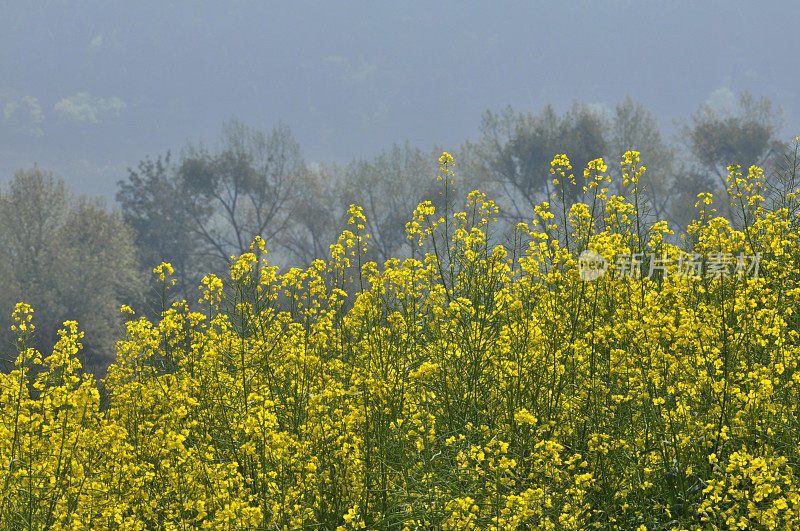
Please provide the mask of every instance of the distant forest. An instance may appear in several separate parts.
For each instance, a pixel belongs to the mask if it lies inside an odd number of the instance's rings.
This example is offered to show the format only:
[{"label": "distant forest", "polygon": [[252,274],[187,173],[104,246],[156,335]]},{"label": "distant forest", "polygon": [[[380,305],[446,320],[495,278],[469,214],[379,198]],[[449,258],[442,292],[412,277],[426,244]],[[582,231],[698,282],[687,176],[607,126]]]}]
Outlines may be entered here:
[{"label": "distant forest", "polygon": [[[343,164],[307,164],[288,126],[278,122],[271,131],[261,131],[235,120],[223,124],[220,139],[207,145],[188,144],[179,153],[156,153],[132,167],[118,182],[117,205],[110,206],[101,198],[74,195],[56,175],[38,166],[20,169],[0,186],[0,274],[0,338],[4,369],[13,363],[15,335],[10,331],[13,306],[21,300],[34,306],[38,347],[43,353],[51,349],[65,320],[76,320],[84,332],[83,366],[101,378],[115,357],[115,345],[123,330],[123,304],[144,316],[159,316],[162,309],[152,281],[153,269],[164,261],[173,265],[176,281],[172,296],[196,306],[201,280],[211,272],[223,276],[233,257],[247,251],[257,235],[265,240],[271,262],[283,268],[301,267],[326,254],[346,224],[349,204],[362,205],[370,238],[369,257],[378,263],[410,253],[405,228],[417,204],[426,200],[441,207],[443,199],[436,184],[438,158],[444,149],[454,155],[456,175],[449,198],[460,207],[468,192],[479,188],[500,206],[500,227],[511,228],[534,217],[534,206],[549,199],[553,192],[551,162],[558,153],[568,155],[576,180],[568,182],[565,197],[571,204],[583,200],[583,172],[589,161],[602,157],[611,173],[618,173],[624,152],[638,150],[646,170],[640,181],[651,219],[667,220],[677,242],[694,216],[698,192],[724,194],[729,164],[739,164],[745,174],[752,164],[763,169],[768,183],[783,170],[789,142],[780,136],[785,125],[781,109],[767,98],[741,93],[737,108],[721,109],[704,104],[681,124],[676,139],[664,138],[654,113],[628,97],[608,113],[578,102],[561,114],[548,104],[536,114],[508,108],[484,113],[480,129],[482,138],[459,147],[396,145],[372,157]],[[714,202],[719,215],[730,216],[725,199]],[[503,233],[492,235],[501,244]]]}]

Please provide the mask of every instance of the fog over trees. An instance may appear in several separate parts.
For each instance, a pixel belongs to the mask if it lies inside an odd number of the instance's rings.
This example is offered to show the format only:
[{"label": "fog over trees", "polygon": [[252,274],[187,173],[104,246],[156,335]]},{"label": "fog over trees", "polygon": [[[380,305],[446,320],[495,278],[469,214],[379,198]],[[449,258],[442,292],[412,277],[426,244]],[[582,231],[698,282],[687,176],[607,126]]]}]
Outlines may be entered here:
[{"label": "fog over trees", "polygon": [[235,117],[266,134],[280,121],[290,127],[308,162],[346,164],[408,141],[424,150],[437,143],[452,151],[465,140],[479,139],[482,113],[511,105],[516,111],[537,114],[549,103],[561,115],[577,100],[610,113],[628,94],[656,115],[666,137],[671,138],[702,101],[719,108],[733,106],[742,90],[767,97],[785,110],[784,136],[794,136],[800,119],[800,96],[797,91],[796,28],[800,6],[790,2],[632,2],[617,0],[535,3],[501,5],[478,3],[271,3],[163,1],[105,2],[98,0],[28,2],[5,0],[0,1],[0,181],[10,179],[16,170],[36,163],[62,177],[76,193],[102,194],[112,200],[126,168],[155,153],[179,151],[188,142],[210,142],[218,136],[221,124]]},{"label": "fog over trees", "polygon": [[[456,6],[318,5],[301,6],[142,2],[130,5],[87,2],[0,2],[0,270],[0,340],[13,342],[9,321],[14,304],[24,299],[35,307],[42,349],[53,345],[62,321],[74,318],[85,332],[84,362],[99,375],[113,358],[114,343],[124,319],[118,308],[124,303],[149,316],[160,312],[151,282],[153,268],[165,260],[175,267],[176,296],[196,305],[197,286],[208,273],[220,273],[259,236],[265,240],[271,262],[281,267],[304,266],[325,255],[345,227],[350,203],[362,205],[370,238],[369,258],[379,264],[410,253],[405,226],[420,201],[441,205],[437,159],[444,150],[454,154],[456,177],[450,199],[460,205],[471,190],[480,189],[500,205],[498,242],[518,223],[531,220],[536,205],[553,194],[551,162],[556,154],[566,154],[578,179],[589,162],[602,156],[613,173],[627,150],[641,151],[643,196],[651,220],[667,220],[678,238],[694,215],[698,192],[723,193],[729,164],[763,166],[769,187],[780,188],[790,141],[800,132],[800,105],[793,37],[797,6],[717,3],[675,5],[605,1],[530,7],[463,5]],[[583,200],[581,179],[567,185],[565,199],[569,204]],[[757,31],[758,22],[769,20],[770,32]],[[722,201],[718,212],[730,214]]]}]

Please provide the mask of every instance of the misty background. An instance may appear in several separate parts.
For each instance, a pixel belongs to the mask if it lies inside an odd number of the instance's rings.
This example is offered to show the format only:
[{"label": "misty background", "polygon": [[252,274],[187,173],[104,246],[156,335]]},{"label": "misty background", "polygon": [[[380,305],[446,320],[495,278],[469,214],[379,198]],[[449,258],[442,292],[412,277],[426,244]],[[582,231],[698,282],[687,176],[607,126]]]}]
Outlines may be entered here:
[{"label": "misty background", "polygon": [[[773,192],[794,181],[800,169],[798,145],[791,142],[800,132],[799,67],[796,38],[800,4],[788,2],[675,2],[427,3],[333,3],[49,1],[29,2],[0,0],[0,299],[0,362],[12,363],[18,343],[10,323],[14,306],[24,300],[35,308],[39,350],[51,349],[65,320],[75,319],[84,332],[83,366],[101,376],[115,357],[115,342],[124,335],[123,304],[137,315],[158,318],[169,304],[152,272],[163,261],[174,265],[173,298],[199,310],[197,287],[212,273],[224,278],[233,256],[246,253],[257,236],[265,240],[272,265],[302,267],[327,256],[347,222],[349,204],[363,205],[371,244],[365,258],[380,264],[410,252],[405,226],[419,202],[430,200],[440,212],[445,196],[436,182],[442,150],[455,154],[456,181],[449,197],[460,209],[468,192],[479,188],[499,205],[498,242],[520,223],[532,220],[534,206],[552,197],[551,161],[556,154],[567,153],[577,177],[591,160],[603,156],[614,173],[627,149],[641,150],[649,223],[667,219],[677,238],[694,216],[698,192],[712,191],[725,198],[728,164],[760,165]],[[582,199],[582,182],[562,188],[562,200],[573,205]],[[731,214],[724,200],[716,203],[722,216]]]},{"label": "misty background", "polygon": [[656,114],[666,137],[675,133],[674,121],[689,116],[704,101],[725,103],[743,90],[766,96],[784,109],[785,136],[795,136],[800,128],[800,102],[796,35],[800,5],[793,2],[601,2],[429,3],[308,2],[4,1],[0,2],[0,182],[10,179],[15,170],[37,164],[63,178],[71,190],[114,197],[117,182],[140,160],[193,142],[217,140],[222,122],[237,117],[254,127],[268,132],[279,120],[290,126],[307,162],[340,162],[370,156],[396,142],[453,149],[467,139],[477,140],[482,112],[511,105],[515,110],[537,112],[548,102],[561,112],[575,100],[610,110],[628,94]]}]

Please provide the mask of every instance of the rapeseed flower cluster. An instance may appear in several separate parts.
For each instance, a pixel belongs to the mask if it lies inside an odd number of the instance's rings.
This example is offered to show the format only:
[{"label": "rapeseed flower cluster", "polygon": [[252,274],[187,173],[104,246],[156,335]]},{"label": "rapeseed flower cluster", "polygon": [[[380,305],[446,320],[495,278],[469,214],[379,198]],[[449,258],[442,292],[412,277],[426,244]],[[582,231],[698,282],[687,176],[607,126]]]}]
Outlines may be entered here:
[{"label": "rapeseed flower cluster", "polygon": [[[567,206],[564,183],[576,184],[568,158],[560,154],[552,163],[554,198],[535,207],[535,220],[517,226],[507,246],[493,243],[498,207],[479,192],[471,193],[464,212],[420,204],[407,227],[413,255],[378,265],[364,259],[369,241],[362,210],[351,207],[348,227],[326,258],[282,273],[269,264],[263,240],[257,239],[249,252],[233,259],[229,278],[205,277],[200,288],[201,313],[182,301],[165,305],[158,321],[132,316],[106,379],[103,405],[94,381],[76,362],[82,334],[68,321],[52,354],[44,359],[28,346],[33,328],[31,307],[19,303],[15,312],[19,356],[12,371],[0,377],[0,520],[7,529],[259,529],[771,529],[800,527],[800,369],[800,249],[795,187],[768,209],[761,169],[730,167],[729,194],[742,219],[740,224],[715,216],[711,194],[698,195],[698,218],[689,228],[686,245],[707,260],[711,253],[762,255],[759,276],[637,277],[608,274],[588,283],[578,275],[577,256],[589,248],[613,264],[615,255],[646,251],[673,258],[686,250],[669,242],[666,222],[648,223],[642,213],[639,153],[627,152],[622,162],[622,192],[610,196],[608,166],[599,158],[583,172],[583,202]],[[445,194],[455,176],[451,155],[440,158]],[[166,295],[173,282],[170,264],[154,269]]]}]

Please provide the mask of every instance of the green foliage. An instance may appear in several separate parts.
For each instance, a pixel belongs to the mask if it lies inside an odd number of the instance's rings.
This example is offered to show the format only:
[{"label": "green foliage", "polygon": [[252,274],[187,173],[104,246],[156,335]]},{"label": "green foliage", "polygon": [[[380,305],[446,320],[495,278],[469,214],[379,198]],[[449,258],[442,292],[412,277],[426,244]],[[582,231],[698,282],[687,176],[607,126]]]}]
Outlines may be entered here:
[{"label": "green foliage", "polygon": [[[114,347],[122,320],[118,312],[121,304],[141,300],[144,291],[145,277],[138,262],[133,233],[124,223],[119,213],[107,209],[103,200],[70,195],[61,180],[34,167],[28,170],[19,170],[6,188],[0,191],[0,244],[4,250],[1,268],[5,274],[0,301],[3,305],[2,316],[8,316],[16,302],[27,300],[37,308],[39,332],[36,348],[49,349],[58,341],[57,331],[65,320],[77,320],[86,332],[83,364],[91,370],[100,374],[113,358]],[[8,317],[1,317],[3,343],[11,342]]]},{"label": "green foliage", "polygon": [[[697,219],[689,227],[706,274],[685,275],[677,247],[664,241],[668,225],[641,220],[639,181],[644,172],[636,152],[626,152],[621,170],[623,195],[606,196],[613,180],[601,158],[591,162],[582,182],[591,201],[574,206],[566,218],[549,204],[537,205],[535,222],[517,226],[521,251],[510,253],[491,239],[498,208],[479,191],[472,192],[463,211],[421,202],[406,227],[413,257],[378,265],[368,260],[367,219],[359,206],[349,207],[347,224],[327,258],[281,273],[267,261],[261,237],[233,262],[224,280],[211,275],[203,279],[202,312],[192,312],[183,302],[166,303],[175,270],[167,263],[154,268],[166,307],[158,319],[131,318],[107,379],[108,404],[102,409],[91,378],[80,378],[74,357],[82,337],[74,323],[67,323],[53,355],[45,358],[27,346],[34,325],[30,306],[18,304],[13,318],[18,335],[15,371],[0,376],[0,462],[10,464],[0,487],[0,519],[12,529],[336,529],[509,529],[796,529],[800,523],[798,408],[800,401],[800,322],[794,310],[800,302],[798,231],[792,227],[797,189],[774,199],[788,208],[764,209],[763,172],[730,170],[727,200],[740,200],[744,231],[713,215],[711,194],[701,194]],[[626,276],[614,258],[643,248],[672,258],[664,277]],[[759,275],[708,275],[712,254],[764,254]],[[576,260],[588,247],[613,264],[606,275],[586,282]],[[452,157],[444,152],[436,186],[447,197],[454,177]],[[554,176],[562,182],[571,161],[563,154],[553,159]]]}]

